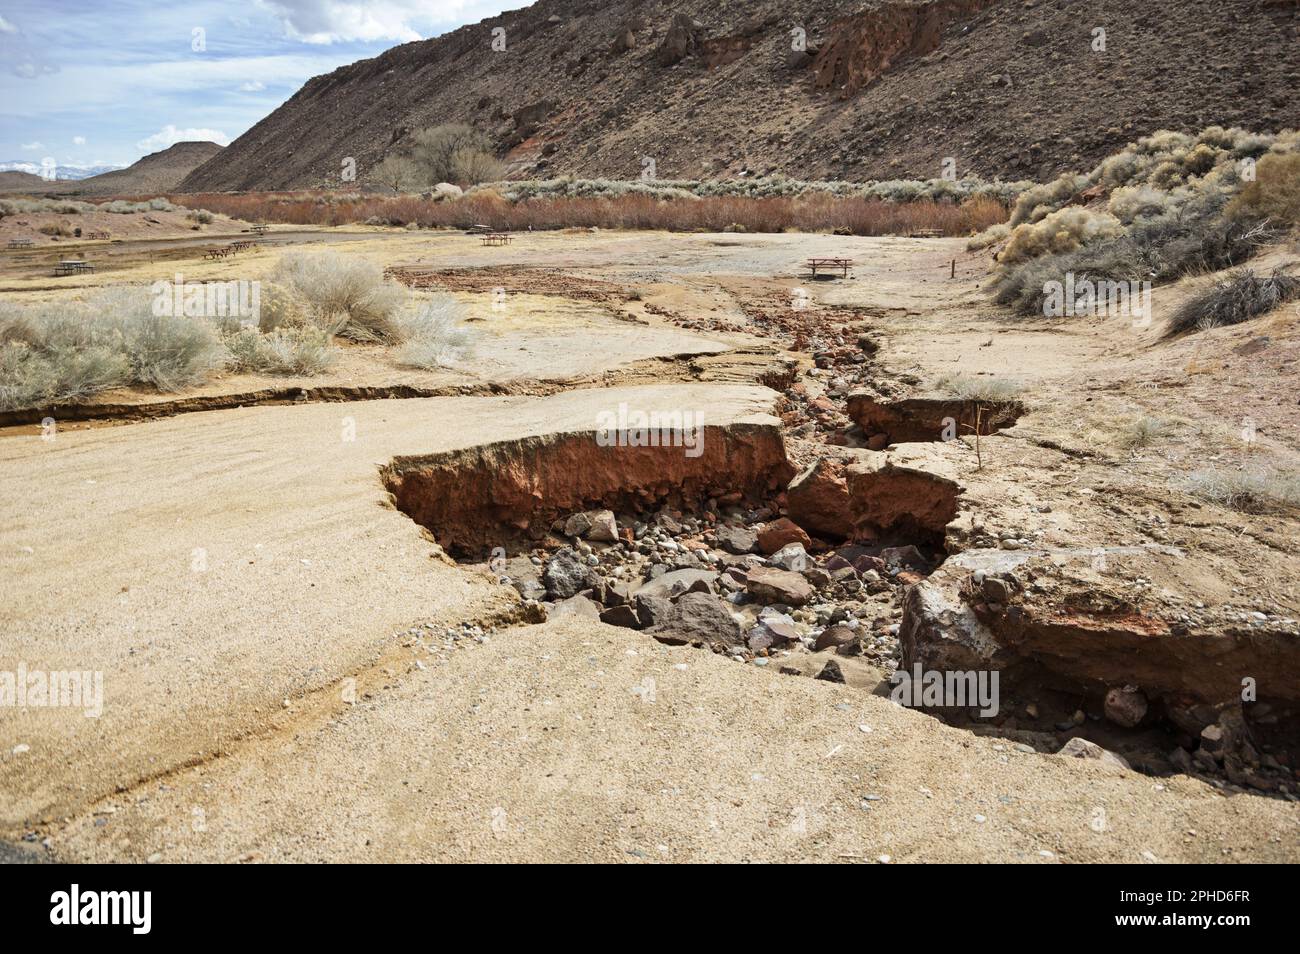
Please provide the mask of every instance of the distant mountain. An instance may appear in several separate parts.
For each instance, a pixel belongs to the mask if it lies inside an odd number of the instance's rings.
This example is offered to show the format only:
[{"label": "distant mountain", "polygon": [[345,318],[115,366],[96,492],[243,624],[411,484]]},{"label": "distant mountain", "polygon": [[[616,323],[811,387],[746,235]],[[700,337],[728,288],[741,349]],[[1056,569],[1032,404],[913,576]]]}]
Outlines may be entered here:
[{"label": "distant mountain", "polygon": [[768,173],[849,180],[939,177],[951,162],[958,175],[1031,179],[1091,166],[1124,144],[1161,128],[1195,132],[1215,124],[1267,131],[1300,125],[1300,5],[1294,0],[830,0],[791,4],[782,0],[544,0],[429,40],[403,44],[316,78],[184,181],[180,191],[257,190],[337,185],[351,157],[361,184],[383,156],[408,149],[418,129],[448,122],[470,123],[489,134],[513,176],[638,178],[649,167],[658,178],[721,178]]},{"label": "distant mountain", "polygon": [[10,170],[8,171],[0,171],[0,192],[7,193],[43,193],[50,190],[51,185],[58,191],[59,183],[50,182],[25,171]]},{"label": "distant mountain", "polygon": [[22,162],[0,163],[8,171],[0,171],[0,192],[51,193],[72,196],[156,194],[175,191],[180,182],[196,168],[220,153],[223,147],[213,142],[189,141],[177,143],[167,149],[145,156],[129,167],[99,167],[102,171],[86,177],[59,176],[54,182],[39,177],[40,166]]},{"label": "distant mountain", "polygon": [[223,151],[223,147],[216,143],[204,141],[179,142],[164,150],[145,156],[129,167],[104,173],[81,181],[83,187],[97,194],[130,194],[176,191],[179,185],[192,171]]},{"label": "distant mountain", "polygon": [[[76,166],[64,165],[55,165],[55,181],[78,181],[124,168],[118,165]],[[26,173],[40,177],[41,168],[40,164],[25,160],[0,161],[0,171],[14,171]]]}]

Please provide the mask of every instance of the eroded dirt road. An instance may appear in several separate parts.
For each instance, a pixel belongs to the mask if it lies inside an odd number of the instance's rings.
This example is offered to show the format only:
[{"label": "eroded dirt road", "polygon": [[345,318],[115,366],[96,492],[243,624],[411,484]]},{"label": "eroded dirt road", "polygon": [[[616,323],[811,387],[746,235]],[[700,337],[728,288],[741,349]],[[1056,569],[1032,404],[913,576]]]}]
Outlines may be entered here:
[{"label": "eroded dirt road", "polygon": [[[710,423],[786,424],[787,450],[798,465],[822,453],[847,422],[848,391],[865,389],[881,400],[932,391],[948,373],[1017,379],[1027,410],[1009,430],[974,440],[907,443],[880,454],[960,484],[964,504],[948,536],[954,549],[977,551],[1006,532],[1046,550],[1163,543],[1133,574],[1108,572],[1098,585],[1127,588],[1139,574],[1160,598],[1201,601],[1217,627],[1229,612],[1260,612],[1281,627],[1297,615],[1294,518],[1244,515],[1192,502],[1177,486],[1195,459],[1250,453],[1291,460],[1300,441],[1261,381],[1259,357],[1233,351],[1255,333],[1227,328],[1214,352],[1228,367],[1216,376],[1174,373],[1190,344],[1156,346],[1152,330],[1012,323],[982,301],[983,265],[956,242],[807,236],[612,235],[527,235],[505,250],[447,234],[348,244],[348,253],[425,269],[494,267],[482,289],[461,279],[455,291],[485,306],[513,269],[559,269],[567,281],[517,292],[520,307],[494,327],[485,311],[481,363],[417,385],[479,388],[470,395],[203,410],[41,439],[38,427],[11,428],[0,444],[0,555],[5,583],[0,669],[103,671],[103,715],[43,706],[0,710],[0,836],[65,860],[358,860],[1293,861],[1299,856],[1296,804],[1176,774],[1160,778],[1039,752],[1010,738],[982,738],[860,688],[794,677],[581,618],[530,625],[518,594],[478,571],[451,564],[423,530],[389,503],[380,470],[396,458],[545,434],[590,433],[598,414],[620,406],[707,409]],[[1172,438],[1154,447],[1122,448],[1117,437],[1133,414],[1167,415]],[[801,279],[803,259],[845,253],[859,261],[853,280],[813,283]],[[360,351],[331,385],[384,386],[406,382]],[[875,348],[849,382],[840,365],[807,375],[818,354],[855,349],[864,334]],[[1264,424],[1262,445],[1242,450],[1229,440],[1246,401]],[[1287,369],[1297,341],[1289,325],[1272,328],[1264,354]],[[582,279],[626,289],[606,301],[564,294]],[[232,379],[206,393],[256,395],[263,384]],[[118,393],[104,403],[159,400]]]}]

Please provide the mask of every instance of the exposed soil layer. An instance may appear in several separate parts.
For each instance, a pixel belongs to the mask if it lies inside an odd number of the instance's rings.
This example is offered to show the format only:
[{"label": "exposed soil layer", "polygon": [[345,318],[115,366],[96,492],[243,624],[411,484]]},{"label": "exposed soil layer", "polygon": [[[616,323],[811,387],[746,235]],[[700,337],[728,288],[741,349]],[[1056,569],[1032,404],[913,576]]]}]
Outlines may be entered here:
[{"label": "exposed soil layer", "polygon": [[462,554],[503,543],[503,533],[542,535],[559,514],[587,508],[623,509],[630,502],[641,504],[656,500],[699,503],[712,497],[756,501],[783,487],[793,474],[779,429],[775,425],[738,423],[704,427],[695,457],[682,446],[601,446],[595,434],[552,434],[482,446],[425,457],[399,458],[383,468],[382,477],[398,508],[428,529],[446,551]]},{"label": "exposed soil layer", "polygon": [[848,416],[860,427],[868,440],[875,439],[880,446],[895,443],[929,441],[954,438],[977,433],[986,436],[1013,425],[1024,412],[1024,407],[1016,401],[987,404],[966,400],[919,397],[896,400],[883,400],[867,394],[854,393],[848,399]]}]

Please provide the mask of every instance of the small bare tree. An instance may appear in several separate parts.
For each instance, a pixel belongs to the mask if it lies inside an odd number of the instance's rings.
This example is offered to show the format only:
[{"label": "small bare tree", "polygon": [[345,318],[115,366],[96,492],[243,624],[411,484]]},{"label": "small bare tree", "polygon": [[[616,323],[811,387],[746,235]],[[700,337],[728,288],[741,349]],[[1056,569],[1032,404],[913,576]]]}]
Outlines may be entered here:
[{"label": "small bare tree", "polygon": [[418,167],[412,159],[396,154],[389,154],[372,169],[371,176],[372,180],[398,193],[415,191],[421,185]]}]

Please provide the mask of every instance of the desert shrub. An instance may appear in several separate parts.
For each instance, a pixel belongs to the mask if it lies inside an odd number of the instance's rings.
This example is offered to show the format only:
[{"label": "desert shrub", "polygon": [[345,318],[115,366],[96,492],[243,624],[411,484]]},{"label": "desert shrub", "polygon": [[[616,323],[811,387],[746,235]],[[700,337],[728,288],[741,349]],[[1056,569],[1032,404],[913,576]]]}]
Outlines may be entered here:
[{"label": "desert shrub", "polygon": [[1300,507],[1300,475],[1269,469],[1239,470],[1208,469],[1193,473],[1184,481],[1183,488],[1193,495],[1231,509],[1251,513],[1290,510]]},{"label": "desert shrub", "polygon": [[1041,255],[1067,253],[1087,244],[1111,238],[1118,234],[1122,227],[1118,219],[1108,213],[1097,213],[1081,207],[1071,206],[1052,212],[1033,222],[1024,224],[1014,229],[1000,260],[1007,265],[1013,265]]},{"label": "desert shrub", "polygon": [[182,211],[181,207],[162,197],[155,197],[148,200],[139,201],[115,200],[96,206],[92,205],[88,208],[117,214],[129,214],[152,211],[165,211],[169,212]]},{"label": "desert shrub", "polygon": [[39,227],[38,231],[42,234],[53,237],[73,237],[73,231],[65,225],[61,224],[52,224]]},{"label": "desert shrub", "polygon": [[80,348],[58,346],[41,349],[18,341],[0,341],[0,409],[5,411],[50,405],[61,402],[81,400],[100,391],[122,386],[130,380],[130,369],[125,355],[109,347],[99,346]]},{"label": "desert shrub", "polygon": [[1019,195],[1011,214],[1010,223],[1013,228],[1025,223],[1037,222],[1050,213],[1059,209],[1088,185],[1087,177],[1075,174],[1066,174],[1051,182],[1033,186]]},{"label": "desert shrub", "polygon": [[1266,313],[1282,304],[1300,297],[1300,280],[1276,270],[1268,277],[1260,277],[1249,269],[1237,269],[1206,291],[1188,300],[1173,315],[1166,328],[1166,335],[1171,336],[1216,327],[1239,324]]},{"label": "desert shrub", "polygon": [[1270,221],[1278,226],[1289,227],[1300,226],[1300,152],[1287,153],[1271,153],[1262,157],[1255,165],[1255,181],[1244,184],[1232,207],[1232,212]]},{"label": "desert shrub", "polygon": [[1009,237],[1011,229],[1007,223],[1001,222],[988,227],[971,238],[967,243],[966,251],[976,251],[987,248],[1005,240]]},{"label": "desert shrub", "polygon": [[187,215],[186,218],[201,225],[205,225],[210,224],[214,221],[214,217],[212,213],[204,209],[199,209]]},{"label": "desert shrub", "polygon": [[281,328],[301,328],[308,324],[311,311],[310,302],[295,286],[277,281],[266,281],[261,283],[259,291],[259,329],[265,333]]},{"label": "desert shrub", "polygon": [[963,218],[963,224],[967,233],[981,233],[990,228],[1005,224],[1007,212],[1005,204],[990,196],[982,195],[963,200],[959,208]]},{"label": "desert shrub", "polygon": [[386,280],[378,266],[359,258],[335,252],[286,254],[282,257],[273,280],[289,287],[307,303],[309,319],[315,326],[330,334],[362,342],[392,342],[400,339],[394,321],[408,297],[405,287]]},{"label": "desert shrub", "polygon": [[463,306],[451,295],[439,295],[423,302],[414,310],[398,317],[397,326],[402,343],[396,355],[397,363],[404,366],[426,369],[445,367],[463,359],[470,353],[473,340],[472,334],[463,324]]},{"label": "desert shrub", "polygon": [[315,375],[327,370],[338,356],[328,333],[315,326],[280,328],[265,334],[253,328],[243,328],[223,340],[232,357],[232,367],[237,370],[274,375]]},{"label": "desert shrub", "polygon": [[224,365],[226,354],[211,323],[182,316],[156,316],[146,309],[137,311],[122,322],[123,347],[130,365],[132,382],[167,392],[177,391],[198,384]]},{"label": "desert shrub", "polygon": [[127,287],[97,291],[83,301],[61,304],[0,304],[0,346],[5,354],[0,364],[0,402],[6,410],[76,400],[106,389],[134,384],[174,391],[197,383],[223,366],[228,356],[212,323],[204,319],[154,316],[149,287]]}]

